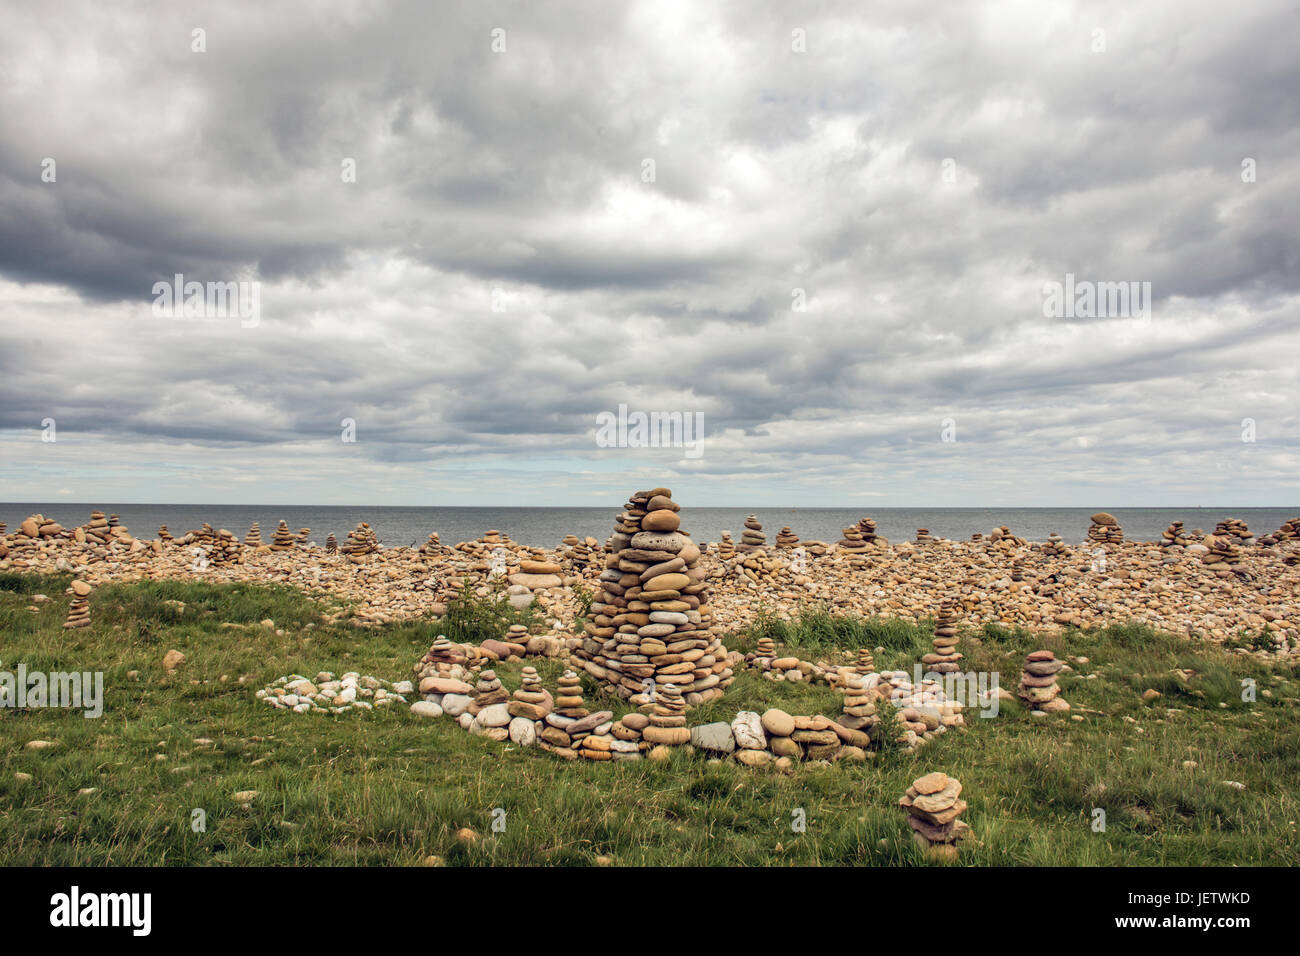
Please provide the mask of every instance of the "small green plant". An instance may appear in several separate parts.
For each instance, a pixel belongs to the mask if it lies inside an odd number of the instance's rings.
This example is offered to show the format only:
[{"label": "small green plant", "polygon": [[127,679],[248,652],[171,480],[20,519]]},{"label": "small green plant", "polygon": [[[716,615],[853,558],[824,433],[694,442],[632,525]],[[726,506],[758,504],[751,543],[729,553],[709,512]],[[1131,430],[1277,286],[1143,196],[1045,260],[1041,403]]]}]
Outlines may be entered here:
[{"label": "small green plant", "polygon": [[532,607],[520,611],[510,604],[503,584],[491,585],[487,594],[482,596],[470,591],[463,591],[448,603],[447,612],[438,625],[437,630],[456,643],[479,643],[487,639],[500,639],[511,624],[522,624],[532,631],[540,625],[541,621],[537,611]]}]

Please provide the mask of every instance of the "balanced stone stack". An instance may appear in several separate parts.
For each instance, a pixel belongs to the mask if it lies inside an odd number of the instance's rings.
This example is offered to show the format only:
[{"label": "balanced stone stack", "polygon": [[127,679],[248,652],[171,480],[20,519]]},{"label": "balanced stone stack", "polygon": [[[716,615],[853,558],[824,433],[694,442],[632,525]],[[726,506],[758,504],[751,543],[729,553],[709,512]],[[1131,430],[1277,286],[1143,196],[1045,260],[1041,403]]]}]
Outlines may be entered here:
[{"label": "balanced stone stack", "polygon": [[945,860],[957,859],[957,842],[968,834],[969,827],[957,817],[967,809],[967,802],[959,798],[962,788],[959,781],[937,771],[915,780],[898,803],[908,812],[908,822],[912,830],[915,842],[933,858]]},{"label": "balanced stone stack", "polygon": [[1027,542],[1023,539],[1013,534],[1010,530],[1008,526],[1000,526],[992,531],[987,540],[992,544],[1004,547],[1021,547],[1026,546]]},{"label": "balanced stone stack", "polygon": [[328,534],[326,544],[326,554],[336,554],[338,550],[338,543],[335,535],[332,532]]},{"label": "balanced stone stack", "polygon": [[1283,541],[1300,539],[1300,517],[1296,517],[1284,522],[1280,527],[1271,537],[1276,541]]},{"label": "balanced stone stack", "polygon": [[924,544],[933,542],[934,540],[930,533],[929,529],[925,528],[919,528],[916,533],[915,544]]},{"label": "balanced stone stack", "polygon": [[1234,543],[1232,537],[1212,535],[1204,542],[1210,549],[1202,554],[1202,560],[1206,566],[1207,571],[1226,574],[1231,574],[1233,568],[1240,563],[1243,557],[1242,549]]},{"label": "balanced stone stack", "polygon": [[305,546],[309,544],[310,538],[310,534],[311,528],[300,528],[297,534],[296,543],[300,546]]},{"label": "balanced stone stack", "polygon": [[89,522],[78,530],[84,532],[84,541],[89,544],[104,545],[108,544],[112,535],[110,521],[102,511],[95,510],[92,514]]},{"label": "balanced stone stack", "polygon": [[549,693],[544,690],[541,680],[535,668],[526,666],[522,672],[522,685],[514,694],[507,707],[507,711],[512,718],[507,730],[512,741],[521,746],[530,746],[535,742],[537,731],[536,723],[543,720],[552,711],[553,702]]},{"label": "balanced stone stack", "polygon": [[276,551],[282,551],[294,549],[295,544],[295,539],[293,534],[288,527],[285,521],[281,519],[272,537],[272,541],[270,545],[271,550]]},{"label": "balanced stone stack", "polygon": [[888,545],[888,541],[884,538],[876,533],[877,524],[873,518],[865,517],[859,521],[857,526],[862,538],[868,546],[875,547],[884,547]]},{"label": "balanced stone stack", "polygon": [[872,653],[867,647],[858,649],[857,662],[855,670],[858,675],[864,676],[876,670]]},{"label": "balanced stone stack", "polygon": [[159,526],[159,529],[157,535],[157,539],[165,543],[172,541],[173,537],[165,524]]},{"label": "balanced stone stack", "polygon": [[732,538],[731,532],[725,530],[721,532],[721,538],[718,544],[718,556],[725,561],[734,558],[736,554],[736,547]]},{"label": "balanced stone stack", "polygon": [[776,547],[784,549],[797,547],[799,540],[798,536],[793,533],[790,527],[786,526],[781,529],[777,534],[775,540]]},{"label": "balanced stone stack", "polygon": [[865,553],[873,547],[863,538],[863,534],[858,524],[842,529],[843,538],[836,543],[837,549],[850,553]]},{"label": "balanced stone stack", "polygon": [[379,549],[377,536],[366,522],[361,522],[348,536],[347,541],[342,545],[341,550],[352,563],[360,564],[364,562],[365,557],[378,551]]},{"label": "balanced stone stack", "polygon": [[243,563],[244,560],[240,543],[230,531],[221,528],[216,534],[209,551],[208,558],[211,564],[218,565],[225,565],[237,563]]},{"label": "balanced stone stack", "polygon": [[1042,713],[1064,712],[1070,709],[1069,704],[1060,697],[1060,689],[1056,676],[1065,664],[1056,658],[1051,650],[1038,650],[1027,655],[1018,690],[1018,695],[1025,704],[1035,712]]},{"label": "balanced stone stack", "polygon": [[472,716],[476,716],[484,709],[496,704],[506,704],[510,698],[509,692],[505,689],[493,669],[484,669],[479,673],[477,682],[474,687],[473,700],[467,711]]},{"label": "balanced stone stack", "polygon": [[1160,545],[1164,547],[1187,547],[1190,542],[1185,533],[1184,528],[1184,523],[1181,521],[1173,521],[1167,529],[1162,533]]},{"label": "balanced stone stack", "polygon": [[1215,537],[1228,537],[1232,543],[1241,546],[1248,546],[1253,543],[1254,535],[1249,530],[1245,522],[1239,519],[1230,518],[1218,523],[1214,532]]},{"label": "balanced stone stack", "polygon": [[740,552],[748,552],[762,549],[766,547],[766,536],[762,530],[762,526],[755,515],[751,514],[745,519],[741,543],[736,549]]},{"label": "balanced stone stack", "polygon": [[80,580],[73,580],[71,587],[73,597],[69,609],[68,617],[63,625],[63,629],[76,629],[90,626],[89,599],[92,589],[90,585]]},{"label": "balanced stone stack", "polygon": [[1090,520],[1092,523],[1088,529],[1087,536],[1090,541],[1101,544],[1121,544],[1124,539],[1123,532],[1116,517],[1106,512],[1099,512],[1091,516]]},{"label": "balanced stone stack", "polygon": [[864,736],[860,738],[841,735],[845,743],[864,749],[870,744],[870,731],[879,724],[875,694],[867,688],[863,676],[856,674],[850,674],[843,683],[844,695],[842,714],[836,722],[842,727]]},{"label": "balanced stone stack", "polygon": [[450,549],[446,548],[441,545],[440,538],[437,532],[433,531],[429,535],[425,542],[419,549],[419,554],[426,557],[436,556],[449,553]]},{"label": "balanced stone stack", "polygon": [[934,651],[923,656],[922,661],[928,671],[941,674],[956,673],[961,669],[959,662],[964,656],[955,649],[958,642],[958,633],[957,624],[960,618],[957,602],[945,598],[941,603],[936,621],[933,642]]},{"label": "balanced stone stack", "polygon": [[733,677],[726,649],[709,631],[712,619],[700,550],[680,528],[679,508],[666,487],[633,494],[618,522],[600,579],[601,589],[591,606],[592,620],[585,625],[585,638],[572,655],[605,689],[640,706],[655,700],[657,688],[670,683],[694,706],[720,696]]},{"label": "balanced stone stack", "polygon": [[1041,549],[1042,553],[1051,556],[1064,556],[1067,552],[1067,546],[1063,538],[1059,533],[1053,531],[1049,533],[1047,541],[1042,544]]},{"label": "balanced stone stack", "polygon": [[554,713],[576,720],[588,716],[589,712],[585,705],[580,677],[573,670],[566,670],[557,683],[557,694],[554,700]]},{"label": "balanced stone stack", "polygon": [[685,715],[686,705],[679,690],[675,685],[670,683],[657,685],[654,701],[649,716],[649,723],[641,732],[644,740],[653,745],[677,746],[689,743],[691,735],[686,725],[687,719]]},{"label": "balanced stone stack", "polygon": [[244,541],[244,546],[255,549],[265,546],[265,543],[261,536],[259,521],[254,521],[246,535]]}]

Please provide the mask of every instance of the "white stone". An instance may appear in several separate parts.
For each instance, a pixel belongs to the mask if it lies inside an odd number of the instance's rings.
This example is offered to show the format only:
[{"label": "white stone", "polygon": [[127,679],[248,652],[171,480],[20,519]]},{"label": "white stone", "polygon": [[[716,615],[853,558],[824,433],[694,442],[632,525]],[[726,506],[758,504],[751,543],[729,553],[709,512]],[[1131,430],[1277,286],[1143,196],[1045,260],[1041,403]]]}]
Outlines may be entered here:
[{"label": "white stone", "polygon": [[732,722],[731,727],[738,746],[742,749],[765,750],[767,746],[767,738],[762,726],[760,714],[750,711],[739,711]]},{"label": "white stone", "polygon": [[410,706],[411,713],[417,716],[434,718],[442,716],[444,711],[442,707],[436,703],[428,701],[418,701]]},{"label": "white stone", "polygon": [[475,720],[483,727],[506,727],[512,719],[508,711],[508,704],[504,703],[493,704],[480,710]]},{"label": "white stone", "polygon": [[509,722],[509,736],[511,741],[522,747],[532,747],[536,741],[536,729],[533,721],[522,717],[516,717]]},{"label": "white stone", "polygon": [[451,716],[458,718],[465,714],[467,709],[472,702],[472,698],[468,695],[452,694],[447,694],[442,697],[441,706],[444,712]]}]

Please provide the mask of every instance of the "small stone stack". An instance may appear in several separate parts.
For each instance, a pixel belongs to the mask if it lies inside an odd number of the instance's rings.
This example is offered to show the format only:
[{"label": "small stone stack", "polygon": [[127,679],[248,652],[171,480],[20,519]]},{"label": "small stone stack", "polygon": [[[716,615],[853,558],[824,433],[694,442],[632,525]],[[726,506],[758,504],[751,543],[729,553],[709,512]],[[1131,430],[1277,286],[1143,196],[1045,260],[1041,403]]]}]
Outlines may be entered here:
[{"label": "small stone stack", "polygon": [[554,700],[554,713],[567,718],[577,720],[588,716],[590,712],[585,705],[580,677],[573,670],[566,670],[557,683],[557,694]]},{"label": "small stone stack", "polygon": [[295,539],[293,534],[288,527],[286,521],[280,520],[271,540],[270,547],[272,551],[284,551],[293,549],[295,545]]},{"label": "small stone stack", "polygon": [[925,528],[919,528],[916,533],[915,542],[917,544],[924,544],[931,543],[935,540],[931,535],[929,529]]},{"label": "small stone stack", "polygon": [[230,531],[221,528],[216,534],[209,550],[208,559],[212,565],[225,565],[239,563],[243,563],[244,560],[240,543]]},{"label": "small stone stack", "polygon": [[955,860],[957,856],[957,842],[968,833],[969,827],[957,817],[967,809],[967,802],[959,798],[963,786],[955,778],[936,772],[916,779],[898,804],[908,812],[908,822],[913,832],[915,842],[932,857],[943,860]]},{"label": "small stone stack", "polygon": [[482,710],[495,704],[503,704],[509,701],[510,697],[493,669],[485,669],[479,672],[477,683],[474,688],[473,700],[468,709],[468,713],[472,716],[477,716]]},{"label": "small stone stack", "polygon": [[874,519],[867,517],[863,517],[858,523],[857,527],[864,542],[871,547],[885,547],[889,544],[886,539],[876,533],[877,524]]},{"label": "small stone stack", "polygon": [[866,735],[866,739],[855,738],[844,741],[863,749],[870,744],[869,736],[873,727],[878,726],[877,706],[874,693],[867,689],[863,677],[858,674],[850,674],[843,683],[845,695],[843,702],[842,714],[836,722],[842,727]]},{"label": "small stone stack", "polygon": [[699,566],[701,551],[680,528],[679,508],[665,487],[633,494],[618,522],[600,579],[601,588],[591,606],[592,619],[586,623],[584,639],[572,657],[607,690],[639,706],[652,700],[657,687],[671,683],[694,706],[720,696],[733,677],[725,646],[709,630],[712,620],[705,569]]},{"label": "small stone stack", "polygon": [[736,547],[732,538],[731,532],[725,530],[721,532],[721,538],[718,544],[718,556],[723,560],[729,560],[735,557],[736,553]]},{"label": "small stone stack", "polygon": [[1207,571],[1230,574],[1233,568],[1240,563],[1243,557],[1242,549],[1234,543],[1232,537],[1213,535],[1206,539],[1205,544],[1210,549],[1202,554],[1202,560],[1206,566]]},{"label": "small stone stack", "polygon": [[86,582],[79,580],[73,580],[71,587],[73,597],[69,609],[68,617],[63,625],[63,629],[77,629],[90,626],[89,597],[92,592],[91,586]]},{"label": "small stone stack", "polygon": [[785,549],[797,547],[799,541],[798,536],[793,533],[790,527],[786,526],[781,529],[777,534],[775,540],[775,544],[777,548]]},{"label": "small stone stack", "polygon": [[866,541],[859,526],[854,525],[842,529],[843,538],[836,543],[837,549],[853,554],[864,553],[872,549]]},{"label": "small stone stack", "polygon": [[1169,526],[1162,534],[1161,541],[1159,542],[1162,547],[1187,547],[1190,542],[1185,533],[1184,528],[1184,523],[1181,521],[1173,521]]},{"label": "small stone stack", "polygon": [[992,531],[987,539],[990,544],[998,545],[1004,548],[1011,547],[1021,547],[1026,546],[1027,542],[1023,539],[1013,534],[1010,530],[1008,526],[1000,526]]},{"label": "small stone stack", "polygon": [[1278,530],[1270,536],[1277,542],[1283,541],[1300,539],[1300,516],[1289,520],[1283,523]]},{"label": "small stone stack", "polygon": [[367,556],[379,550],[377,535],[366,522],[360,522],[354,530],[349,533],[347,541],[342,545],[341,549],[351,563],[362,564]]},{"label": "small stone stack", "polygon": [[873,656],[869,648],[859,648],[855,670],[858,675],[864,676],[870,673],[874,673],[876,669]]},{"label": "small stone stack", "polygon": [[299,528],[296,539],[297,545],[301,547],[309,545],[311,528]]},{"label": "small stone stack", "polygon": [[419,554],[426,557],[440,555],[446,553],[448,549],[446,549],[441,545],[440,538],[437,532],[433,531],[429,535],[426,541],[419,549]]},{"label": "small stone stack", "polygon": [[87,544],[106,546],[109,542],[112,535],[110,521],[102,511],[95,510],[92,514],[89,522],[78,530],[84,533],[84,539]]},{"label": "small stone stack", "polygon": [[512,718],[521,718],[531,722],[543,720],[552,710],[554,705],[550,694],[546,692],[535,668],[528,666],[523,668],[521,678],[521,687],[515,691],[508,706],[508,711]]},{"label": "small stone stack", "polygon": [[656,686],[654,702],[649,715],[649,723],[641,732],[644,740],[653,745],[675,746],[684,745],[690,741],[690,731],[686,725],[687,719],[685,715],[686,705],[678,688],[670,683]]},{"label": "small stone stack", "polygon": [[762,526],[755,515],[751,514],[745,519],[741,542],[736,550],[740,552],[746,552],[760,550],[766,547],[766,536],[762,530]]},{"label": "small stone stack", "polygon": [[1056,676],[1065,663],[1056,659],[1053,652],[1049,650],[1038,650],[1027,655],[1018,690],[1018,695],[1023,702],[1035,712],[1048,713],[1069,711],[1069,704],[1060,697],[1060,690]]},{"label": "small stone stack", "polygon": [[1218,523],[1213,534],[1217,537],[1226,537],[1234,544],[1240,546],[1249,546],[1253,543],[1254,535],[1249,530],[1245,522],[1239,519],[1230,518]]},{"label": "small stone stack", "polygon": [[959,662],[964,656],[955,649],[958,642],[958,633],[957,624],[960,618],[958,604],[950,599],[944,599],[941,603],[936,621],[933,642],[934,651],[923,656],[922,662],[930,672],[942,674],[959,672],[961,668]]},{"label": "small stone stack", "polygon": [[974,532],[971,536],[970,541],[977,543],[983,541],[984,537],[983,533],[979,532]]},{"label": "small stone stack", "polygon": [[164,543],[170,542],[174,539],[172,535],[165,524],[159,526],[157,536],[158,540]]},{"label": "small stone stack", "polygon": [[1047,541],[1042,544],[1041,549],[1042,553],[1052,556],[1064,556],[1067,552],[1067,546],[1063,538],[1057,532],[1053,531],[1049,533]]},{"label": "small stone stack", "polygon": [[1124,539],[1123,532],[1116,517],[1106,512],[1099,512],[1091,516],[1090,521],[1092,522],[1086,535],[1089,540],[1099,544],[1121,544]]},{"label": "small stone stack", "polygon": [[259,522],[254,521],[246,535],[244,541],[246,547],[255,549],[266,545],[261,535]]},{"label": "small stone stack", "polygon": [[325,550],[327,554],[336,554],[338,551],[338,543],[335,535],[331,532],[327,537]]}]

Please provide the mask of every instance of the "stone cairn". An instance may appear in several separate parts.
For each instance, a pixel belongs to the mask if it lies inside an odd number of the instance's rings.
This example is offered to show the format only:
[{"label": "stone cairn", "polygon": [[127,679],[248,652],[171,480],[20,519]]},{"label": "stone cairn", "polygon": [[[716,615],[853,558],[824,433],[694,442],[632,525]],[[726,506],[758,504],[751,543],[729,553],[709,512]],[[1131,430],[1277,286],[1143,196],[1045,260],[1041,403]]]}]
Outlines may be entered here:
[{"label": "stone cairn", "polygon": [[63,629],[77,629],[90,626],[89,597],[92,592],[91,586],[86,582],[79,580],[73,580],[71,587],[73,597],[69,609],[69,614],[63,625]]},{"label": "stone cairn", "polygon": [[862,734],[862,737],[844,741],[865,750],[870,744],[870,731],[880,723],[877,714],[876,695],[867,687],[863,675],[854,673],[847,676],[842,685],[845,693],[841,715],[837,722],[840,726]]},{"label": "stone cairn", "polygon": [[919,528],[916,533],[915,542],[917,544],[922,544],[931,543],[935,540],[927,528]]},{"label": "stone cairn", "polygon": [[338,551],[338,545],[336,536],[331,531],[327,537],[325,550],[327,554],[336,554]]},{"label": "stone cairn", "polygon": [[1017,693],[1022,701],[1035,713],[1049,713],[1069,711],[1069,704],[1061,698],[1056,676],[1065,663],[1056,659],[1051,650],[1038,650],[1027,655]]},{"label": "stone cairn", "polygon": [[717,545],[719,558],[725,561],[733,559],[736,555],[736,547],[730,531],[721,531],[721,538]]},{"label": "stone cairn", "polygon": [[297,534],[296,543],[300,546],[308,546],[310,539],[311,528],[300,528]]},{"label": "stone cairn", "polygon": [[419,549],[419,554],[427,557],[432,556],[436,556],[448,553],[449,549],[445,548],[441,545],[440,538],[437,532],[433,531],[429,535],[426,541]]},{"label": "stone cairn", "polygon": [[672,501],[669,489],[659,488],[633,494],[618,522],[600,579],[601,589],[594,599],[582,644],[572,652],[574,659],[607,690],[641,707],[658,699],[658,688],[671,683],[694,706],[719,697],[734,678],[724,645],[708,631],[712,620],[703,568],[697,566],[702,552],[680,528],[679,506]]},{"label": "stone cairn", "polygon": [[958,642],[957,624],[959,620],[958,606],[956,602],[950,599],[945,599],[941,602],[936,621],[933,642],[934,651],[923,656],[921,661],[929,671],[940,674],[955,673],[961,670],[959,662],[964,656],[955,649]]},{"label": "stone cairn", "polygon": [[536,724],[551,713],[554,705],[551,695],[543,688],[541,680],[535,668],[529,666],[523,668],[521,678],[521,687],[515,691],[507,707],[507,712],[512,718],[508,727],[510,739],[521,746],[531,746],[536,740]]},{"label": "stone cairn", "polygon": [[282,551],[294,549],[295,544],[295,539],[293,534],[288,527],[285,521],[281,520],[272,536],[270,547],[272,551]]},{"label": "stone cairn", "polygon": [[107,546],[110,541],[112,524],[103,512],[97,510],[91,513],[90,521],[79,529],[84,535],[84,541],[88,544]]},{"label": "stone cairn", "polygon": [[651,745],[678,746],[690,743],[691,733],[687,726],[686,705],[678,688],[670,683],[656,686],[655,698],[649,716],[649,724],[641,732],[643,739]]},{"label": "stone cairn", "polygon": [[1043,554],[1053,556],[1064,556],[1067,552],[1067,546],[1063,538],[1059,533],[1053,531],[1049,533],[1048,540],[1041,545],[1041,550]]},{"label": "stone cairn", "polygon": [[170,542],[174,539],[172,535],[165,524],[159,526],[157,536],[158,540],[164,543]]},{"label": "stone cairn", "polygon": [[781,549],[794,548],[799,544],[799,537],[793,533],[790,527],[786,526],[781,529],[777,534],[775,540],[776,547]]},{"label": "stone cairn", "polygon": [[1185,533],[1184,528],[1184,523],[1181,521],[1173,521],[1169,526],[1162,534],[1160,544],[1163,547],[1187,547],[1190,542]]},{"label": "stone cairn", "polygon": [[873,656],[869,648],[859,648],[857,656],[857,661],[855,672],[859,675],[864,676],[870,673],[874,673],[876,669]]},{"label": "stone cairn", "polygon": [[240,543],[230,531],[221,528],[216,534],[209,550],[208,558],[211,564],[218,565],[225,565],[237,563],[243,563],[244,560]]},{"label": "stone cairn", "polygon": [[837,549],[850,553],[864,553],[870,550],[871,546],[866,541],[858,524],[842,529],[843,538],[836,543]]},{"label": "stone cairn", "polygon": [[1205,540],[1208,550],[1201,555],[1207,571],[1225,574],[1231,574],[1233,568],[1240,564],[1243,557],[1242,550],[1231,537],[1212,535]]},{"label": "stone cairn", "polygon": [[1123,532],[1116,517],[1106,512],[1098,512],[1090,517],[1091,524],[1087,533],[1088,540],[1100,544],[1121,544],[1124,539]]},{"label": "stone cairn", "polygon": [[1277,531],[1260,539],[1258,543],[1267,547],[1285,541],[1300,539],[1300,516],[1284,522]]},{"label": "stone cairn", "polygon": [[255,549],[265,546],[264,540],[262,539],[259,522],[254,521],[251,526],[244,539],[244,546]]},{"label": "stone cairn", "polygon": [[992,531],[986,540],[991,544],[1001,546],[1005,548],[1010,547],[1023,547],[1028,544],[1024,539],[1017,536],[1011,532],[1008,526],[1000,526]]},{"label": "stone cairn", "polygon": [[1253,543],[1254,535],[1249,530],[1245,522],[1239,519],[1230,518],[1218,523],[1213,534],[1217,537],[1226,537],[1234,544],[1240,546],[1248,546]]},{"label": "stone cairn", "polygon": [[379,550],[377,535],[366,522],[360,522],[354,530],[350,532],[346,542],[341,546],[341,550],[350,561],[355,564],[363,563],[367,556]]},{"label": "stone cairn", "polygon": [[937,771],[915,780],[898,804],[908,812],[908,822],[913,832],[914,840],[929,856],[944,860],[954,860],[957,856],[957,842],[968,834],[969,827],[957,817],[967,809],[967,802],[959,798],[962,788],[959,781]]},{"label": "stone cairn", "polygon": [[759,550],[766,548],[766,536],[763,532],[761,524],[755,515],[751,514],[745,519],[741,542],[737,549],[740,553]]}]

